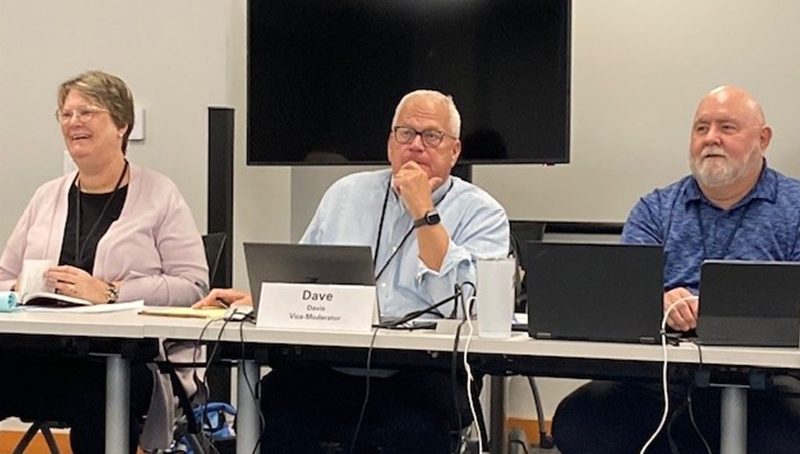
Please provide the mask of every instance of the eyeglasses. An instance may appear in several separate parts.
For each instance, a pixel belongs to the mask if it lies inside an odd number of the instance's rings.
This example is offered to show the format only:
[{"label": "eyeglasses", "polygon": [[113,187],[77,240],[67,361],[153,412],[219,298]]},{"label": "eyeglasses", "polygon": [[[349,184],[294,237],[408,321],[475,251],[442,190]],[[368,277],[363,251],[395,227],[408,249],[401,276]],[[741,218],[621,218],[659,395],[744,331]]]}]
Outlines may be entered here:
[{"label": "eyeglasses", "polygon": [[418,131],[412,128],[403,126],[396,126],[393,130],[393,134],[396,141],[402,144],[409,144],[415,139],[417,135],[421,136],[424,145],[434,148],[439,146],[445,136],[452,137],[443,132],[435,130],[430,130]]},{"label": "eyeglasses", "polygon": [[60,123],[65,124],[69,123],[73,118],[77,118],[78,121],[82,123],[86,123],[90,121],[96,113],[110,112],[108,110],[94,106],[88,106],[72,110],[66,110],[58,109],[55,113],[56,118]]}]

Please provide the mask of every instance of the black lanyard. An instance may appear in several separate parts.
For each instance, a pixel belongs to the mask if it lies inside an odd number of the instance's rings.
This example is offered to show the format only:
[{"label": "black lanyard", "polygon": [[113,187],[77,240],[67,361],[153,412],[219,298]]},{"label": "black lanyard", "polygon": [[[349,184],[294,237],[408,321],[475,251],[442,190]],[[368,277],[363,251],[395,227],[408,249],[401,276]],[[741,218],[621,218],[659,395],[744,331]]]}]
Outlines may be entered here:
[{"label": "black lanyard", "polygon": [[706,245],[706,235],[702,212],[702,200],[697,205],[700,232],[703,249],[703,259],[724,259],[732,243],[737,232],[742,225],[751,202],[749,202],[742,208],[742,212],[739,217],[733,230],[729,234],[724,244],[722,251],[718,257],[709,257]]},{"label": "black lanyard", "polygon": [[125,160],[124,168],[119,178],[111,195],[107,200],[102,209],[98,217],[95,221],[87,234],[82,246],[80,243],[81,219],[81,190],[79,176],[79,172],[76,176],[73,185],[77,183],[76,206],[76,218],[75,241],[75,262],[76,266],[80,267],[82,256],[89,239],[96,229],[103,218],[108,208],[115,197],[127,171],[130,164]]},{"label": "black lanyard", "polygon": [[[380,248],[383,227],[391,188],[392,176],[390,175],[384,199],[376,242],[374,260],[374,269],[377,269],[377,261]],[[404,244],[411,235],[415,229],[413,225],[403,237],[400,243],[395,249],[389,258],[377,273],[375,278],[377,282],[391,262],[401,249]],[[437,207],[450,191],[453,188],[454,182],[451,176],[450,184],[449,186],[443,195],[438,201],[434,203],[434,208]]]}]

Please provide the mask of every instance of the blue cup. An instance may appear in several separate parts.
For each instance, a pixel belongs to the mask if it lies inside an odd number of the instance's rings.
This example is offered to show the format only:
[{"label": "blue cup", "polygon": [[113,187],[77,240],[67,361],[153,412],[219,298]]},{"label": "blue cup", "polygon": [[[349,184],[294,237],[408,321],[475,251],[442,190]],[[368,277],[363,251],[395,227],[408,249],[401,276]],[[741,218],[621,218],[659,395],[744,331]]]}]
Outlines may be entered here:
[{"label": "blue cup", "polygon": [[16,310],[18,305],[18,295],[14,292],[5,291],[0,293],[0,312],[11,312]]}]

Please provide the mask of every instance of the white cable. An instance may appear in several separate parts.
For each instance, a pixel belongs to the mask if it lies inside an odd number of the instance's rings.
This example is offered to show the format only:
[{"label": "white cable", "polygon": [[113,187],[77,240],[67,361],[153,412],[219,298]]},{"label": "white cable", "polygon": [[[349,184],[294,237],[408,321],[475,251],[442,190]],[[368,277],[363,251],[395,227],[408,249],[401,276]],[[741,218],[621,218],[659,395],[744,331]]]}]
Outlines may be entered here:
[{"label": "white cable", "polygon": [[[473,421],[473,423],[478,434],[478,452],[482,453],[483,449],[482,438],[479,425],[472,392],[472,385],[474,378],[468,360],[468,355],[470,343],[473,335],[473,327],[471,317],[467,316],[466,321],[468,328],[468,334],[465,345],[463,362],[467,377],[466,384],[468,400]],[[472,295],[466,308],[470,308],[476,296]]]},{"label": "white cable", "polygon": [[674,308],[680,303],[694,299],[698,299],[698,296],[691,295],[680,299],[670,305],[665,312],[661,324],[661,341],[663,353],[663,360],[662,379],[664,403],[664,409],[661,420],[657,428],[647,441],[640,451],[640,454],[645,454],[646,451],[662,430],[669,414],[669,399],[667,374],[668,368],[668,354],[666,338],[666,323],[669,315]]}]

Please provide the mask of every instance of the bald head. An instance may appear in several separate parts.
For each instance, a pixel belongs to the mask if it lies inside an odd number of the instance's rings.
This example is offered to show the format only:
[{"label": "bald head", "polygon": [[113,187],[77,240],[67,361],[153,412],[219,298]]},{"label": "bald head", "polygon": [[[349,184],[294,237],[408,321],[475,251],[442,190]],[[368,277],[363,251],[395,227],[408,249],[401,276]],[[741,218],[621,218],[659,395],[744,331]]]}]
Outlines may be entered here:
[{"label": "bald head", "polygon": [[727,208],[742,198],[755,186],[763,166],[763,158],[772,136],[772,130],[766,125],[763,111],[759,102],[749,93],[741,88],[733,86],[721,86],[707,93],[701,100],[697,108],[693,123],[690,150],[690,163],[693,174],[705,195],[714,203],[723,208]]},{"label": "bald head", "polygon": [[744,122],[756,127],[762,127],[766,125],[765,118],[760,102],[748,92],[740,87],[725,85],[716,88],[707,93],[701,100],[698,106],[695,116],[695,121],[702,113],[712,110],[724,109],[737,116]]}]

